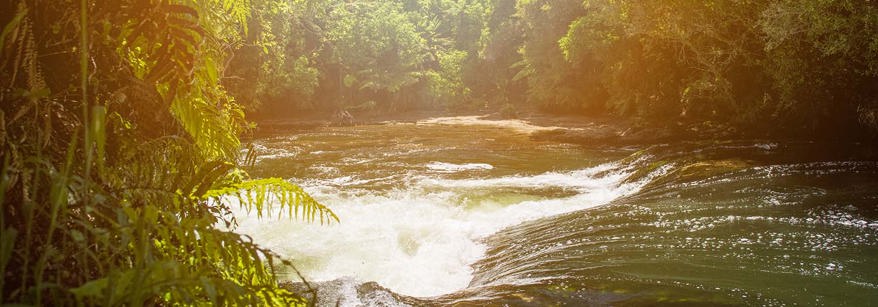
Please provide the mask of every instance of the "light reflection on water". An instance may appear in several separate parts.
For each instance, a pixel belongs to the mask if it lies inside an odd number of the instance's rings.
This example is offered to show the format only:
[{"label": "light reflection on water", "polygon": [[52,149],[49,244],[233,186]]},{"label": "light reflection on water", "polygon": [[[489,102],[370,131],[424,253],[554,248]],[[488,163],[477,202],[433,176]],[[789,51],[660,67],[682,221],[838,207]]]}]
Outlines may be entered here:
[{"label": "light reflection on water", "polygon": [[[434,298],[416,303],[535,304],[646,304],[657,303],[805,305],[867,304],[878,298],[878,166],[870,154],[860,155],[858,147],[821,152],[816,144],[786,144],[775,142],[739,142],[665,145],[639,148],[591,148],[533,141],[525,132],[489,125],[430,125],[400,124],[323,129],[288,135],[266,136],[255,141],[261,156],[251,175],[291,178],[340,215],[342,224],[327,227],[286,221],[260,221],[242,216],[240,232],[251,234],[261,244],[291,258],[310,280],[342,280],[353,284],[374,281],[400,294]],[[363,294],[348,288],[332,297],[344,306],[364,303]]]}]

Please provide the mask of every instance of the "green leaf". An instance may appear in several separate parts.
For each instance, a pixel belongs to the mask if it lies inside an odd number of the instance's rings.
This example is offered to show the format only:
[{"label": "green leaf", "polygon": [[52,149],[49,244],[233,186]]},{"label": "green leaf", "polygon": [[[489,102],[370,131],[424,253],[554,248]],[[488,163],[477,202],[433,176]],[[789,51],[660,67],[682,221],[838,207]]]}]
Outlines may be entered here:
[{"label": "green leaf", "polygon": [[70,292],[74,294],[79,300],[90,297],[98,297],[107,287],[109,283],[109,279],[105,277],[90,281],[76,288],[71,289]]},{"label": "green leaf", "polygon": [[71,229],[70,231],[69,229],[69,234],[72,239],[77,242],[81,242],[85,240],[85,238],[83,234],[79,231],[75,229]]},{"label": "green leaf", "polygon": [[[15,246],[15,241],[17,234],[17,230],[13,228],[5,228],[0,236],[0,270],[5,276],[6,272],[6,267],[10,259]],[[0,283],[1,286],[5,281]]]},{"label": "green leaf", "polygon": [[203,199],[221,199],[225,197],[235,197],[243,207],[248,210],[256,209],[258,216],[266,215],[270,217],[270,213],[275,205],[279,206],[279,216],[285,207],[291,214],[290,218],[300,216],[304,221],[313,222],[320,218],[320,223],[338,221],[338,216],[327,207],[319,203],[299,187],[280,178],[266,178],[246,181],[219,188],[209,190],[204,194]]},{"label": "green leaf", "polygon": [[12,31],[18,27],[22,20],[27,14],[28,10],[22,1],[19,6],[15,15],[10,22],[5,25],[3,30],[0,34],[0,50],[5,49],[6,38]]},{"label": "green leaf", "polygon": [[95,147],[96,151],[99,173],[104,174],[105,172],[106,143],[107,135],[106,131],[107,107],[100,105],[94,105],[91,110],[90,125],[90,135]]}]

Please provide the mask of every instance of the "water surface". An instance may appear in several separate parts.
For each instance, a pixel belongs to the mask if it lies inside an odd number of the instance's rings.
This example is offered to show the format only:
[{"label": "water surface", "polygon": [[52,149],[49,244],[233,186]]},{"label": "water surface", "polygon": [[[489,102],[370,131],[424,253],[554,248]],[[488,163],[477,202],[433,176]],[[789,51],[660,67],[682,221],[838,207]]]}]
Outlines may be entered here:
[{"label": "water surface", "polygon": [[[573,145],[531,140],[530,132],[547,129],[515,121],[486,121],[471,117],[438,119],[416,123],[323,128],[307,131],[284,131],[261,136],[253,142],[260,156],[250,175],[291,179],[336,212],[342,223],[324,226],[284,220],[260,220],[239,211],[239,232],[251,235],[257,242],[292,260],[307,278],[325,284],[319,303],[327,305],[461,304],[564,305],[718,304],[807,305],[867,304],[878,299],[878,167],[871,148],[855,144],[784,143],[759,141],[701,142],[622,147]],[[364,289],[361,283],[374,282],[394,293],[376,287]]]}]

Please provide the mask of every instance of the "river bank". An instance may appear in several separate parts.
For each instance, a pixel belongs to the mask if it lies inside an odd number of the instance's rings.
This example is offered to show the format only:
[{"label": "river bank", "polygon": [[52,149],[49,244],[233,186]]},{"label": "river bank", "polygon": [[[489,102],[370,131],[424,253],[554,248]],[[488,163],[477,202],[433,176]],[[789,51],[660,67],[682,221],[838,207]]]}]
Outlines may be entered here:
[{"label": "river bank", "polygon": [[[594,144],[637,144],[666,142],[673,139],[698,139],[703,135],[711,134],[716,135],[718,131],[704,131],[696,135],[689,134],[683,129],[653,128],[636,128],[634,124],[621,119],[609,117],[591,117],[587,116],[548,114],[532,110],[519,112],[513,116],[505,115],[500,112],[477,111],[467,112],[417,111],[399,112],[395,113],[381,112],[356,113],[350,121],[339,120],[330,112],[312,113],[284,119],[267,119],[257,120],[256,134],[260,135],[292,131],[305,131],[335,126],[384,125],[388,124],[425,122],[437,119],[460,118],[494,122],[500,125],[505,121],[519,121],[526,125],[546,128],[526,131],[534,140],[552,141],[583,145]],[[696,127],[693,132],[699,131]]]},{"label": "river bank", "polygon": [[711,122],[690,123],[676,122],[665,125],[647,124],[617,117],[553,114],[542,112],[534,108],[518,110],[512,114],[489,110],[462,112],[452,112],[432,110],[425,110],[398,112],[372,112],[354,113],[351,120],[338,120],[332,113],[324,112],[310,113],[283,119],[257,119],[256,135],[267,135],[292,131],[305,131],[334,126],[382,125],[398,123],[417,123],[438,119],[460,117],[494,122],[500,124],[504,121],[516,120],[526,125],[545,128],[526,131],[533,140],[557,142],[587,146],[608,146],[645,145],[686,141],[726,141],[746,139],[760,139],[784,141],[806,141],[860,143],[875,143],[875,138],[849,133],[843,131],[827,136],[810,135],[806,133],[741,131],[730,126]]}]

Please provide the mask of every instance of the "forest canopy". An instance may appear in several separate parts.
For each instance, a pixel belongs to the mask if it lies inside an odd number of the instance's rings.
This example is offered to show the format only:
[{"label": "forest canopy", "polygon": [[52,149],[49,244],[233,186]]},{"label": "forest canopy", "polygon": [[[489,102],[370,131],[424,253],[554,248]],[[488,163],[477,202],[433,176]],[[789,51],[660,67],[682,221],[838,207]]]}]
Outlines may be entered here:
[{"label": "forest canopy", "polygon": [[[262,114],[286,116],[308,111],[344,109],[377,111],[421,109],[457,110],[533,106],[549,112],[616,116],[632,119],[643,125],[717,123],[753,132],[780,131],[791,134],[875,133],[877,127],[876,108],[878,81],[878,14],[874,3],[866,1],[592,1],[408,0],[386,1],[323,1],[295,1],[283,15],[270,26],[251,25],[249,54],[233,60],[226,75],[240,77],[241,84],[258,79],[259,86],[229,86],[250,110],[263,110]],[[284,37],[277,44],[266,37]]]},{"label": "forest canopy", "polygon": [[104,305],[304,303],[307,299],[279,287],[273,269],[277,256],[230,230],[236,225],[230,209],[239,206],[267,215],[279,203],[285,216],[313,222],[338,221],[334,213],[285,179],[252,179],[242,168],[254,159],[240,137],[254,127],[245,117],[282,118],[299,114],[342,111],[388,113],[409,110],[490,110],[535,107],[547,112],[620,117],[641,125],[708,125],[761,135],[772,132],[802,136],[874,136],[878,129],[878,4],[874,1],[713,0],[705,1],[661,0],[401,0],[379,1],[335,0],[183,0],[55,1],[13,0],[0,3],[0,164],[0,201],[3,205],[0,240],[1,302],[43,305],[79,303]]}]

